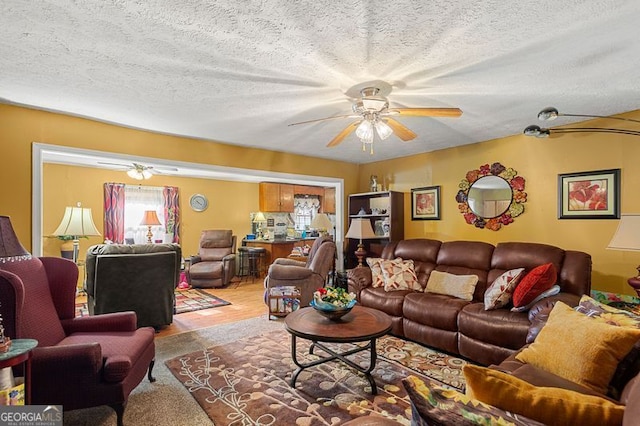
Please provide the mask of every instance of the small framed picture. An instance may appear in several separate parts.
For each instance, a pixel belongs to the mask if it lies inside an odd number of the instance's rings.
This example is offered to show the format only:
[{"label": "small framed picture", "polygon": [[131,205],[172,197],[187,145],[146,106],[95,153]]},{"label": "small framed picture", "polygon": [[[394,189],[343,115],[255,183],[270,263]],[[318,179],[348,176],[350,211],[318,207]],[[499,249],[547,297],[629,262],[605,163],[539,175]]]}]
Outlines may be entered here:
[{"label": "small framed picture", "polygon": [[411,215],[412,220],[440,220],[440,186],[431,186],[429,187],[415,188],[411,190],[411,204],[412,208]]},{"label": "small framed picture", "polygon": [[558,175],[558,219],[620,219],[620,169],[604,170],[562,174]]}]

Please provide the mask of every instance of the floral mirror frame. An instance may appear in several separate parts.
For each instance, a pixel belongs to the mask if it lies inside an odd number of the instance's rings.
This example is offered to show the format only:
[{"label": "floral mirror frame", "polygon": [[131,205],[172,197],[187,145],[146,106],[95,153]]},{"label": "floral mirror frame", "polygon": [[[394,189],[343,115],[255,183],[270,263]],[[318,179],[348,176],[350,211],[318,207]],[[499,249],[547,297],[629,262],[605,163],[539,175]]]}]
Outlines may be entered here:
[{"label": "floral mirror frame", "polygon": [[[525,179],[517,175],[517,171],[511,168],[507,168],[497,161],[491,165],[487,164],[482,165],[479,169],[469,171],[459,185],[459,190],[455,198],[458,203],[459,210],[467,223],[481,229],[485,228],[496,231],[513,222],[515,217],[520,216],[524,211],[524,204],[527,200],[527,195],[524,191],[525,187]],[[508,183],[512,191],[512,197],[510,207],[502,214],[494,218],[484,218],[479,216],[471,210],[468,201],[468,194],[474,182],[483,177],[492,175],[500,177]]]}]

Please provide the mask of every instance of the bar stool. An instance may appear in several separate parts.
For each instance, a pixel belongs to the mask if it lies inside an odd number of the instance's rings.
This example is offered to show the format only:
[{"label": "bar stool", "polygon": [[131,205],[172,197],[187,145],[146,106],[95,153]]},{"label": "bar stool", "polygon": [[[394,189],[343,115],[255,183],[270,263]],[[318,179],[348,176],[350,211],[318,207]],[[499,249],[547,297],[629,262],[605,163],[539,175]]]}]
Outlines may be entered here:
[{"label": "bar stool", "polygon": [[266,257],[266,249],[259,247],[249,247],[243,246],[238,248],[239,258],[239,274],[242,282],[245,276],[252,276],[252,281],[260,277],[263,272],[265,266],[264,261]]}]

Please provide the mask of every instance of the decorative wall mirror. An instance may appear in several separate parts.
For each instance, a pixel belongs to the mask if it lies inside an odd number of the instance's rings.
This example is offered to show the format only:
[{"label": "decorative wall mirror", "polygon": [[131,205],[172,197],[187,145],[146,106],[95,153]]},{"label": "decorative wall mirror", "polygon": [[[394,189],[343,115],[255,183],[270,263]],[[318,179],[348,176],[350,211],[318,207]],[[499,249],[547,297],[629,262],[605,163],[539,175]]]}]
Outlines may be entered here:
[{"label": "decorative wall mirror", "polygon": [[466,222],[479,228],[485,228],[497,231],[504,225],[512,223],[515,218],[523,213],[527,195],[524,191],[525,185],[525,179],[517,174],[513,168],[506,168],[500,163],[496,162],[490,165],[486,164],[477,169],[469,171],[459,185],[460,189],[455,197],[460,211],[463,215]]}]

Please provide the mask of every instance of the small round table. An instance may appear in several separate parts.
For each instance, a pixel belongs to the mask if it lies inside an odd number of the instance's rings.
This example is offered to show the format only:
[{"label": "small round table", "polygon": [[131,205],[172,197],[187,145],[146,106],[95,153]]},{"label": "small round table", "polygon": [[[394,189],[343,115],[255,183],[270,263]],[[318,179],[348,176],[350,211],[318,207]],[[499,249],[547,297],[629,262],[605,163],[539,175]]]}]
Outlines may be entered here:
[{"label": "small round table", "polygon": [[0,369],[15,366],[21,363],[25,363],[25,404],[29,405],[31,401],[31,392],[30,388],[31,372],[31,351],[37,346],[38,341],[34,339],[17,339],[10,341],[12,342],[9,351],[0,354]]},{"label": "small round table", "polygon": [[[291,379],[291,386],[295,389],[295,383],[299,375],[304,369],[337,359],[365,375],[371,386],[372,395],[377,395],[377,386],[371,374],[375,366],[377,357],[376,348],[376,339],[388,333],[392,327],[391,318],[383,312],[373,309],[356,305],[350,312],[337,321],[329,320],[311,307],[302,308],[289,314],[285,320],[285,328],[291,335],[291,353],[293,362],[298,366]],[[304,364],[297,359],[297,349],[296,345],[297,337],[313,341],[308,352],[312,354],[316,347],[330,355],[321,357],[317,360]],[[369,367],[364,368],[347,358],[349,356],[368,349],[370,353]],[[353,345],[356,347],[343,352],[336,352],[322,343],[354,343],[369,341],[367,345]]]}]

